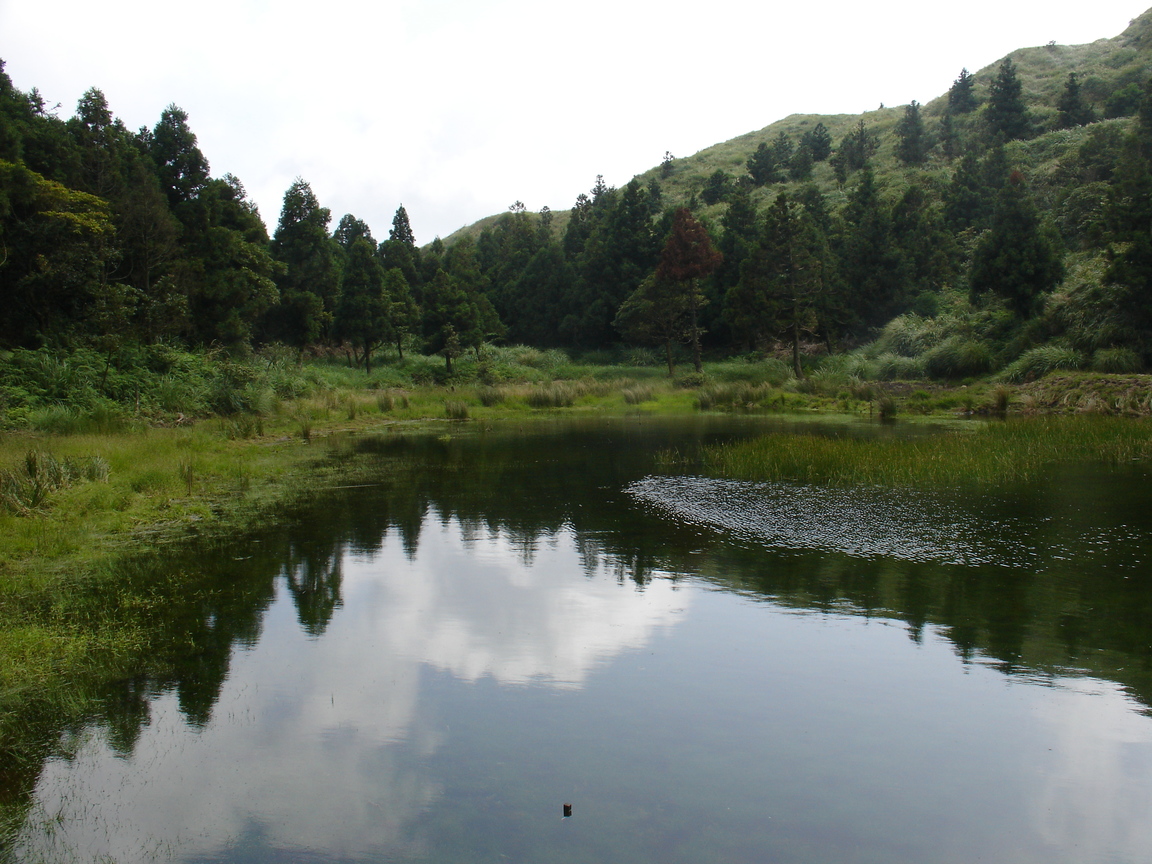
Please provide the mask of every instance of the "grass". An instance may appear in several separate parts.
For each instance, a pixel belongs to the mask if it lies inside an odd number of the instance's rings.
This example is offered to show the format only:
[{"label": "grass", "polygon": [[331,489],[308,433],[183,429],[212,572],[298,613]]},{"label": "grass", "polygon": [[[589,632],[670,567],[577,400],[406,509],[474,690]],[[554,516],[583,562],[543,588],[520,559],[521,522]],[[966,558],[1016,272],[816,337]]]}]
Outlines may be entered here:
[{"label": "grass", "polygon": [[840,485],[935,486],[1032,481],[1043,477],[1053,466],[1083,463],[1111,466],[1152,457],[1152,422],[1112,417],[1084,416],[1076,417],[1034,417],[981,425],[970,431],[954,431],[912,439],[890,438],[826,438],[815,436],[768,435],[751,441],[705,449],[704,464],[710,471],[723,476],[753,480],[781,480]]}]

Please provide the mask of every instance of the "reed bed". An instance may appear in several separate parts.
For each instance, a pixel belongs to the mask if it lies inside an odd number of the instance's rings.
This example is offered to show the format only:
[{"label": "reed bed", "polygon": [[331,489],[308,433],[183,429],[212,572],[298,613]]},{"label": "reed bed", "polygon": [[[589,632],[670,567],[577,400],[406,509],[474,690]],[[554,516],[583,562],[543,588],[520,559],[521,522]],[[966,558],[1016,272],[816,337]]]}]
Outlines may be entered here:
[{"label": "reed bed", "polygon": [[705,449],[704,467],[720,475],[751,480],[787,480],[838,485],[939,486],[1039,480],[1055,466],[1081,464],[1115,466],[1152,457],[1152,425],[1144,421],[1110,417],[1081,416],[1024,418],[981,426],[971,431],[955,431],[913,439],[885,439],[828,438],[811,435],[769,435],[750,441]]}]

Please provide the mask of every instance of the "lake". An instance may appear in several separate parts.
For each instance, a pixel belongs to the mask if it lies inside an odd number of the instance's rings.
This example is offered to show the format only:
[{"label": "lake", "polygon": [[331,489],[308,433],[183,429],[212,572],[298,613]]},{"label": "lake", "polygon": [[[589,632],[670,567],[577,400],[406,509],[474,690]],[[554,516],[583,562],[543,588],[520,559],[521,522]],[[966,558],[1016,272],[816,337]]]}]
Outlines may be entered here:
[{"label": "lake", "polygon": [[151,667],[113,689],[99,715],[61,736],[30,785],[25,824],[5,844],[11,861],[346,862],[693,862],[1144,862],[1152,860],[1152,488],[1145,468],[1103,473],[1084,466],[1024,487],[922,493],[734,482],[661,468],[660,453],[756,434],[905,434],[896,426],[694,418],[505,426],[448,436],[392,435],[354,440],[362,468],[351,488],[317,489],[312,505],[289,512],[275,527],[220,546],[174,554],[170,569],[188,578],[189,598],[174,607]]}]

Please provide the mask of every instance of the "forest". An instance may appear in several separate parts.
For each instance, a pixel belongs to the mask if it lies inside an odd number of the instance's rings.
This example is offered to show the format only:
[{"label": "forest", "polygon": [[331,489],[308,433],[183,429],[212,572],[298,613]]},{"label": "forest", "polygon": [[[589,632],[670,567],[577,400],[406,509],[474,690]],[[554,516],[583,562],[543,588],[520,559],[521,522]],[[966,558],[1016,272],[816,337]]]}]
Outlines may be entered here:
[{"label": "forest", "polygon": [[519,200],[505,212],[419,248],[405,208],[399,205],[385,240],[352,213],[335,221],[302,177],[289,186],[272,235],[236,176],[214,177],[183,109],[170,104],[153,127],[129,131],[96,87],[85,92],[71,117],[63,120],[36,89],[21,93],[0,66],[0,401],[10,408],[32,398],[21,385],[21,370],[47,355],[92,357],[104,376],[132,365],[165,365],[163,346],[242,358],[263,351],[336,354],[365,369],[415,353],[441,356],[446,381],[459,357],[480,355],[488,344],[528,345],[595,360],[700,365],[703,358],[785,357],[798,379],[819,357],[840,356],[861,379],[963,379],[996,374],[1017,381],[1056,369],[1141,373],[1152,359],[1152,69],[1146,43],[1152,33],[1148,12],[1119,37],[1084,46],[1023,49],[975,75],[962,69],[947,93],[935,100],[851,116],[796,116],[683,160],[666,153],[659,165],[615,189],[600,178],[565,211],[530,212]]}]

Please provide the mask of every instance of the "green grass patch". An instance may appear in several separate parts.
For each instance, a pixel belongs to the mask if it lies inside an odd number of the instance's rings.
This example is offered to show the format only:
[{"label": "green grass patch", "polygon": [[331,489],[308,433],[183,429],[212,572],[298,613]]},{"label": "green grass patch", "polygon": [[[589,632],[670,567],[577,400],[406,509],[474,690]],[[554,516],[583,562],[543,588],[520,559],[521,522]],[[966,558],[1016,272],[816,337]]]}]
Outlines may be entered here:
[{"label": "green grass patch", "polygon": [[1108,417],[1079,416],[1022,418],[979,425],[972,429],[911,438],[829,438],[812,435],[769,435],[750,441],[706,449],[703,462],[710,471],[723,476],[752,480],[784,480],[841,485],[938,486],[1030,481],[1039,479],[1054,466],[1083,463],[1111,466],[1152,457],[1152,425],[1148,421]]}]

